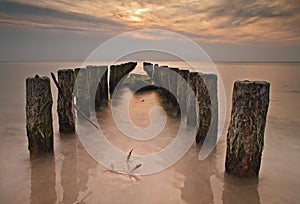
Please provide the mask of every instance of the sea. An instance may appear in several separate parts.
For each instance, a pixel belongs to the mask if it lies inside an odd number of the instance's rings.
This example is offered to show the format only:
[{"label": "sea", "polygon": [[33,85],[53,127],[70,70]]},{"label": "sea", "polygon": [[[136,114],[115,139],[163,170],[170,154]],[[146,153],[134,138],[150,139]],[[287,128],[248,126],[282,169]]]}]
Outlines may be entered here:
[{"label": "sea", "polygon": [[[204,160],[199,160],[198,157],[201,147],[194,142],[185,155],[174,164],[162,171],[148,175],[136,175],[132,176],[107,169],[96,161],[87,151],[82,144],[76,133],[67,135],[59,133],[56,109],[57,89],[51,80],[53,100],[54,155],[31,156],[27,148],[25,104],[25,81],[27,77],[31,77],[36,74],[50,77],[51,72],[56,73],[58,69],[81,67],[83,62],[0,62],[0,69],[0,203],[128,203],[132,204],[151,203],[177,204],[222,203],[299,203],[300,197],[300,63],[286,62],[214,62],[215,69],[219,74],[219,83],[224,89],[223,100],[226,114],[224,126],[215,150]],[[225,173],[226,136],[230,118],[233,83],[238,80],[251,80],[266,81],[270,83],[270,101],[264,138],[264,147],[260,172],[258,178],[244,179],[230,176]],[[123,151],[128,152],[133,149],[133,154],[149,154],[160,151],[174,140],[178,127],[182,121],[166,111],[168,120],[162,133],[157,137],[148,141],[138,141],[128,137],[119,130],[115,123],[109,106],[96,113],[98,122],[105,136],[111,144]],[[129,110],[132,121],[138,126],[145,128],[150,124],[149,112],[153,106],[164,106],[164,102],[156,91],[148,91],[143,93],[133,95],[130,101]],[[186,68],[186,64],[178,61],[151,62],[172,67]],[[142,62],[138,62],[136,73],[145,74],[142,69]],[[122,93],[126,94],[131,91],[127,89]]]}]

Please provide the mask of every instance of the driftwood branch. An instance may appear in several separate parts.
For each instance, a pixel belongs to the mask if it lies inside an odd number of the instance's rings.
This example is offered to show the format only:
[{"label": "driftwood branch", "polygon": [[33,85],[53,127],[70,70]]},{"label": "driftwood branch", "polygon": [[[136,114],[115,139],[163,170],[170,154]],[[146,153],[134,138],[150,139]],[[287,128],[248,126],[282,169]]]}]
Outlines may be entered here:
[{"label": "driftwood branch", "polygon": [[[51,72],[51,76],[56,86],[65,100],[66,102],[71,104],[72,102],[72,101],[68,99],[63,91],[59,85],[53,72]],[[78,113],[79,113],[89,122],[96,128],[99,129],[99,127],[90,120],[76,105],[77,104],[73,104],[75,109],[76,109]]]}]

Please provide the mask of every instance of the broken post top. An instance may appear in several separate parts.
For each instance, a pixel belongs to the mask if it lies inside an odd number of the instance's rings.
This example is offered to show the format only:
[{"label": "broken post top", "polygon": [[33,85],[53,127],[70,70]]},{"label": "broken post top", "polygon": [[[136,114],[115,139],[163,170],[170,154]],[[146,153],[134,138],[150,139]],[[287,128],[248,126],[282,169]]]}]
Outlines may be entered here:
[{"label": "broken post top", "polygon": [[143,62],[143,66],[153,66],[153,64],[148,62]]},{"label": "broken post top", "polygon": [[111,65],[111,67],[122,67],[126,66],[135,67],[137,64],[137,62],[126,62],[128,63],[124,63],[115,65]]},{"label": "broken post top", "polygon": [[86,67],[87,69],[92,68],[99,68],[106,69],[104,68],[108,69],[108,65],[87,65]]},{"label": "broken post top", "polygon": [[28,80],[34,80],[32,79],[37,80],[39,80],[44,81],[42,80],[50,81],[50,78],[45,76],[40,77],[40,76],[36,74],[34,77],[29,77],[25,79]]},{"label": "broken post top", "polygon": [[241,86],[245,86],[246,87],[250,85],[257,86],[270,86],[270,83],[265,81],[252,81],[246,80],[240,81],[241,80],[237,81],[233,84],[236,86],[237,84]]},{"label": "broken post top", "polygon": [[233,97],[236,95],[243,95],[243,97],[247,97],[247,96],[251,97],[251,96],[255,97],[257,93],[264,94],[269,94],[270,83],[269,83],[265,81],[251,81],[246,80],[242,81],[236,81],[234,84],[234,93]]}]

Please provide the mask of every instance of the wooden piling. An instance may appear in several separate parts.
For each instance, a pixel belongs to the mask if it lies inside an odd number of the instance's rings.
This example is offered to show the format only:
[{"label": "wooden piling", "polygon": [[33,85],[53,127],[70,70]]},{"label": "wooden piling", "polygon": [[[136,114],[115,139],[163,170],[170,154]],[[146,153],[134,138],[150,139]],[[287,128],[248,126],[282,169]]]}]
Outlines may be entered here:
[{"label": "wooden piling", "polygon": [[100,80],[99,86],[100,104],[101,106],[106,105],[107,105],[108,99],[108,66],[99,66],[100,76],[102,76]]},{"label": "wooden piling", "polygon": [[[59,131],[63,133],[71,133],[75,131],[75,126],[74,115],[73,104],[69,102],[72,101],[73,97],[73,91],[75,79],[75,75],[73,70],[71,69],[65,69],[61,70],[58,70],[58,83],[61,89],[61,90],[58,91],[58,95],[57,108],[59,124]],[[63,94],[67,97],[68,101],[64,98]],[[60,92],[62,91],[63,93]]]},{"label": "wooden piling", "polygon": [[143,62],[143,69],[147,74],[151,79],[153,75],[153,64],[148,62]]},{"label": "wooden piling", "polygon": [[227,173],[243,177],[256,176],[259,174],[261,159],[264,143],[264,133],[269,103],[269,93],[270,85],[268,82],[258,81],[238,81],[234,83],[232,102],[232,106],[231,119],[227,136],[227,147],[225,167]]},{"label": "wooden piling", "polygon": [[118,65],[111,65],[110,68],[110,73],[109,86],[109,90],[111,97],[118,83],[122,83],[122,82],[127,75],[132,71],[133,71],[137,64],[137,62],[129,62],[127,63],[126,63]]},{"label": "wooden piling", "polygon": [[40,77],[37,75],[34,77],[30,77],[26,79],[26,128],[28,140],[28,150],[32,153],[38,153],[53,152],[53,137],[52,108],[52,104],[53,104],[51,91],[50,80],[48,77]]},{"label": "wooden piling", "polygon": [[170,68],[169,77],[169,81],[170,85],[169,85],[173,96],[172,96],[170,100],[171,100],[172,107],[173,106],[176,110],[176,114],[178,109],[177,96],[178,79],[178,74],[179,68]]},{"label": "wooden piling", "polygon": [[217,85],[217,76],[214,74],[201,74],[197,76],[197,87],[198,109],[199,107],[198,114],[198,132],[196,136],[196,143],[203,142],[206,137],[208,137],[210,147],[214,146],[216,142],[218,129],[218,108]]},{"label": "wooden piling", "polygon": [[197,97],[196,84],[198,72],[190,72],[188,79],[188,84],[190,87],[189,91],[187,91],[187,101],[186,99],[187,105],[186,103],[187,109],[187,125],[192,126],[196,126],[197,122],[197,111],[196,107]]},{"label": "wooden piling", "polygon": [[[76,88],[75,86],[76,91],[75,92],[76,100],[76,104],[79,109],[88,117],[90,117],[90,100],[89,81],[89,77],[88,70],[84,68],[75,68],[76,84]],[[78,116],[81,116],[81,114],[78,114]]]},{"label": "wooden piling", "polygon": [[181,70],[179,69],[178,73],[181,78],[179,78],[178,82],[177,91],[177,95],[179,103],[180,109],[179,111],[178,109],[178,113],[185,115],[187,110],[186,104],[187,92],[186,94],[187,87],[188,81],[187,83],[189,72],[188,70]]}]

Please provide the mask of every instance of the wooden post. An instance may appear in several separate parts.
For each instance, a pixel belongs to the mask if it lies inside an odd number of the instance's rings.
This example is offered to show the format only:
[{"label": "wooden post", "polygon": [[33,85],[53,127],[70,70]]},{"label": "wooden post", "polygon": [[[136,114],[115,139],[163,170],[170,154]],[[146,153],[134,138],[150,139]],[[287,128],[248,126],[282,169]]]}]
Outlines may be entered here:
[{"label": "wooden post", "polygon": [[187,108],[186,107],[186,99],[187,95],[186,93],[187,87],[188,81],[187,83],[189,72],[188,70],[179,70],[178,72],[179,76],[181,76],[178,81],[177,91],[177,95],[179,102],[180,110],[178,110],[178,113],[185,115],[186,113]]},{"label": "wooden post", "polygon": [[179,68],[170,68],[170,73],[168,74],[170,74],[169,78],[170,84],[170,88],[173,94],[173,96],[171,98],[171,102],[173,106],[176,110],[176,114],[178,109],[177,96],[178,79],[178,76]]},{"label": "wooden post", "polygon": [[153,64],[152,63],[144,62],[143,63],[143,69],[147,74],[151,79],[153,75]]},{"label": "wooden post", "polygon": [[30,77],[26,79],[26,128],[28,140],[28,150],[32,153],[36,153],[53,152],[53,139],[52,108],[52,104],[53,104],[51,91],[50,80],[48,77],[40,77],[37,75],[34,77]]},{"label": "wooden post", "polygon": [[227,147],[225,167],[227,173],[230,174],[244,177],[253,176],[257,176],[259,173],[264,142],[264,133],[269,103],[269,93],[270,85],[268,82],[258,81],[238,81],[234,83],[232,105],[231,119],[227,136]]},{"label": "wooden post", "polygon": [[[76,84],[76,89],[75,93],[76,99],[76,104],[81,111],[88,117],[90,116],[90,98],[89,83],[89,79],[88,70],[83,68],[75,68]],[[79,116],[81,116],[81,114],[76,114]]]},{"label": "wooden post", "polygon": [[123,77],[124,77],[130,73],[136,67],[137,63],[138,62],[129,62],[127,63],[126,63],[118,65],[111,65],[110,68],[110,72],[109,89],[109,90],[111,97],[118,83],[121,82],[122,84]]},{"label": "wooden post", "polygon": [[198,72],[190,72],[188,80],[188,83],[191,89],[188,90],[191,90],[187,92],[187,125],[192,126],[196,126],[197,122],[197,113],[196,104],[197,98],[196,84]]},{"label": "wooden post", "polygon": [[93,108],[94,106],[96,110],[100,108],[101,104],[100,97],[100,84],[99,86],[100,71],[98,66],[90,65],[89,65],[86,67],[88,71],[89,82],[90,98],[90,106],[92,111],[94,111]]},{"label": "wooden post", "polygon": [[208,137],[210,147],[214,146],[216,142],[218,129],[218,109],[217,86],[217,76],[214,74],[201,74],[197,76],[197,87],[198,109],[199,107],[198,114],[198,132],[196,138],[196,143],[203,142],[206,137]]},{"label": "wooden post", "polygon": [[169,68],[166,66],[162,66],[160,70],[160,84],[163,89],[162,88],[163,97],[166,102],[169,102],[170,99],[169,94],[169,89],[168,85],[169,86],[168,82],[169,78],[168,72]]},{"label": "wooden post", "polygon": [[63,133],[70,133],[75,131],[75,126],[74,115],[73,104],[68,101],[72,101],[73,97],[73,91],[75,79],[75,75],[73,70],[71,69],[65,69],[61,70],[58,70],[58,83],[62,90],[64,95],[70,100],[66,101],[63,96],[60,90],[58,92],[57,110],[58,114],[59,124],[59,131]]},{"label": "wooden post", "polygon": [[101,105],[106,105],[108,101],[108,66],[99,66],[100,72],[100,76],[102,76],[99,84],[99,88],[100,94],[99,92],[100,97],[100,101]]}]

